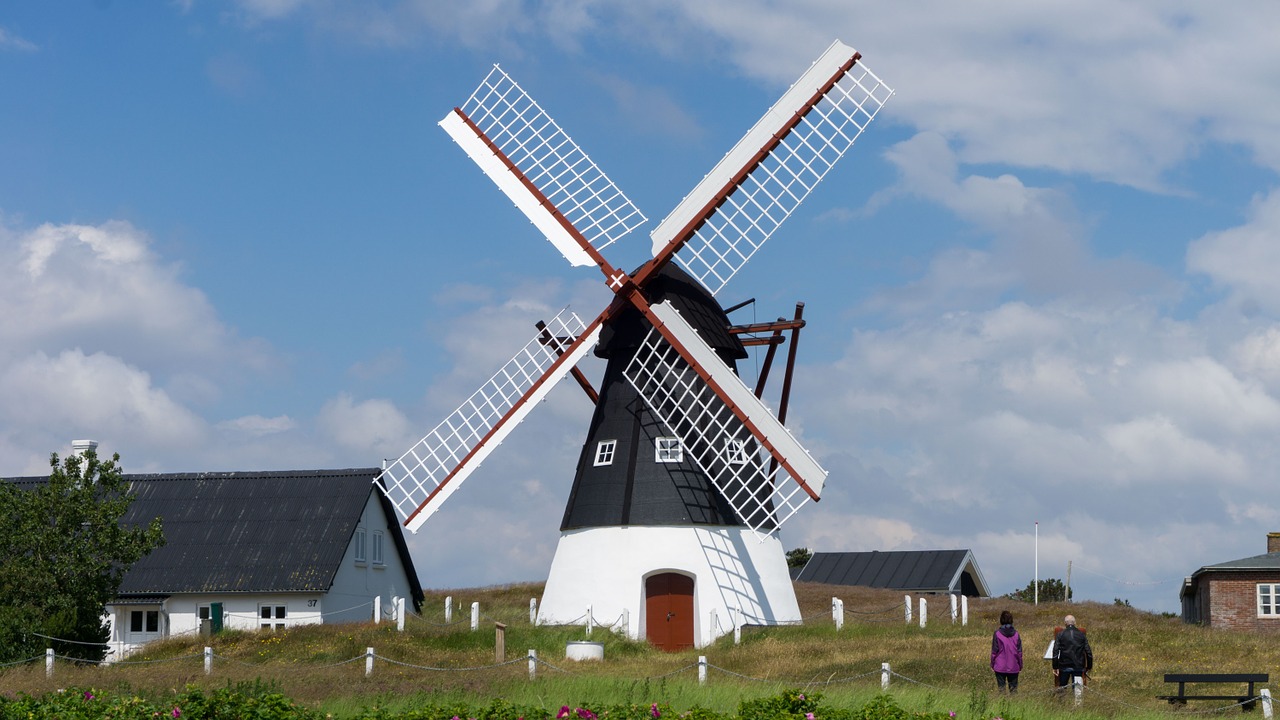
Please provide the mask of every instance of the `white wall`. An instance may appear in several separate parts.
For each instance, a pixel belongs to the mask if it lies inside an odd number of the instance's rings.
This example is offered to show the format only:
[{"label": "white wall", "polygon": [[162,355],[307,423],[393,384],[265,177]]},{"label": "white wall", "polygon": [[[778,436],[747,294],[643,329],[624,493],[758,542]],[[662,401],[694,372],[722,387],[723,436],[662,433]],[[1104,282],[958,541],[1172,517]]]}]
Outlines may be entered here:
[{"label": "white wall", "polygon": [[[323,602],[323,618],[325,623],[372,620],[372,596],[380,595],[384,621],[391,620],[392,598],[396,596],[406,598],[406,607],[412,608],[411,592],[404,567],[393,540],[394,529],[388,527],[388,519],[376,495],[370,494],[357,529],[365,534],[365,560],[360,562],[356,560],[355,542],[350,542],[334,581],[333,585]],[[373,534],[380,532],[383,536],[383,564],[374,564],[372,556]]]},{"label": "white wall", "polygon": [[[671,527],[628,527],[587,528],[561,534],[537,617],[540,624],[578,623],[590,606],[592,615],[600,624],[612,624],[626,608],[629,614],[628,637],[645,638],[644,579],[659,572],[677,572],[694,577],[695,644],[700,648],[733,629],[733,610],[739,610],[739,623],[774,624],[799,623],[801,619],[780,539],[775,533],[761,542],[756,534],[747,528],[695,526]],[[714,609],[718,623],[713,626],[710,615]]]}]

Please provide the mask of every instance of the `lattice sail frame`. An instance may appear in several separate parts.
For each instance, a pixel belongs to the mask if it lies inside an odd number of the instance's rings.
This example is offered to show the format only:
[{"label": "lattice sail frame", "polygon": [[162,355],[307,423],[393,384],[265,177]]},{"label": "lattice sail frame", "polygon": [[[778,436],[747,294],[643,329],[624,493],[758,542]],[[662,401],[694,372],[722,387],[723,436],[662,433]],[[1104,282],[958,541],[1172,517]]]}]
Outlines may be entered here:
[{"label": "lattice sail frame", "polygon": [[384,491],[407,528],[416,530],[550,390],[595,344],[600,329],[597,323],[590,328],[572,311],[565,309],[548,322],[546,331],[541,331],[458,408],[399,458],[384,468],[381,478]]},{"label": "lattice sail frame", "polygon": [[[561,127],[512,79],[496,64],[466,102],[439,123],[574,265],[589,265],[595,263],[576,243],[569,240],[551,210],[558,211],[598,252],[648,220]],[[512,169],[495,156],[484,140],[490,142],[511,162]],[[519,180],[523,176],[543,197],[538,198]]]},{"label": "lattice sail frame", "polygon": [[[794,211],[853,144],[894,92],[860,61],[860,56],[851,48],[836,41],[670,214],[652,231],[652,249],[655,257],[713,202],[717,206],[674,256],[677,262],[716,295]],[[817,92],[822,94],[816,103],[809,105]],[[747,170],[745,177],[736,179],[741,170]]]},{"label": "lattice sail frame", "polygon": [[[733,410],[712,390],[704,376],[692,368],[656,327],[650,331],[622,374],[655,414],[680,441],[683,449],[744,521],[763,540],[820,492],[827,474],[729,368],[704,342],[695,348],[696,331],[665,301],[651,306],[664,328],[697,356],[698,366],[735,399],[738,411],[762,427],[756,429],[766,437],[756,437]],[[773,457],[759,446],[766,441],[805,477],[787,478],[781,462],[771,471]]]}]

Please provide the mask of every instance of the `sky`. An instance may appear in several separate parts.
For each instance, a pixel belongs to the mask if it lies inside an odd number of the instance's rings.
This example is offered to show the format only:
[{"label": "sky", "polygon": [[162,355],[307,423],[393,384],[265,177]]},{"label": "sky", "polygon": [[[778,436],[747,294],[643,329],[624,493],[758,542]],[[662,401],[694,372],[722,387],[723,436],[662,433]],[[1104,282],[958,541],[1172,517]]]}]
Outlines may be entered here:
[{"label": "sky", "polygon": [[[888,3],[856,0],[482,1],[190,0],[156,3],[98,2],[0,4],[0,476],[39,475],[74,439],[93,438],[131,473],[372,467],[402,454],[533,336],[532,324],[568,306],[591,318],[611,297],[597,270],[570,267],[436,124],[498,63],[542,105],[651,220],[605,252],[616,266],[633,267],[648,258],[648,232],[835,38],[852,46],[896,94],[842,162],[719,297],[725,304],[755,298],[734,320],[767,321],[806,305],[789,426],[830,473],[822,498],[783,527],[783,546],[825,551],[970,549],[995,595],[1069,573],[1075,598],[1176,613],[1182,579],[1202,566],[1265,553],[1265,533],[1280,530],[1277,438],[1280,428],[1280,96],[1280,4],[1260,0],[1231,3],[1083,0]],[[592,407],[574,383],[562,383],[409,543],[425,587],[460,588],[545,579]]]}]

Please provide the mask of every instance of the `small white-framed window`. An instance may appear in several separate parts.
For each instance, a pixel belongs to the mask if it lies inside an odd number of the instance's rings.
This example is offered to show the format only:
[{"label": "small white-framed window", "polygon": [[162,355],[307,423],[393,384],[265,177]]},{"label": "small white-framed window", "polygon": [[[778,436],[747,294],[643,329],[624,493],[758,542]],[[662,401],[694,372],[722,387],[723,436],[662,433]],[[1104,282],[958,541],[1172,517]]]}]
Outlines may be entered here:
[{"label": "small white-framed window", "polygon": [[371,561],[373,565],[378,566],[384,565],[384,533],[378,531],[374,531],[371,537]]},{"label": "small white-framed window", "polygon": [[285,622],[287,614],[287,607],[283,605],[270,605],[264,604],[260,606],[260,629],[267,629],[281,630],[285,629]]},{"label": "small white-framed window", "polygon": [[157,633],[159,630],[159,611],[153,610],[133,610],[130,614],[130,633]]},{"label": "small white-framed window", "polygon": [[357,528],[353,538],[353,551],[354,561],[358,564],[365,563],[367,559],[366,548],[366,531],[362,528]]},{"label": "small white-framed window", "polygon": [[655,461],[659,463],[680,463],[683,459],[682,446],[679,439],[675,437],[659,437],[655,439]]},{"label": "small white-framed window", "polygon": [[198,608],[198,620],[206,620],[211,619],[211,605],[199,605]]},{"label": "small white-framed window", "polygon": [[607,466],[612,464],[616,449],[616,440],[603,440],[598,443],[594,460],[594,466]]},{"label": "small white-framed window", "polygon": [[743,465],[747,463],[747,459],[746,442],[741,439],[729,438],[726,442],[725,452],[727,462],[732,465]]},{"label": "small white-framed window", "polygon": [[1280,617],[1280,583],[1258,583],[1257,588],[1257,612],[1259,617]]}]

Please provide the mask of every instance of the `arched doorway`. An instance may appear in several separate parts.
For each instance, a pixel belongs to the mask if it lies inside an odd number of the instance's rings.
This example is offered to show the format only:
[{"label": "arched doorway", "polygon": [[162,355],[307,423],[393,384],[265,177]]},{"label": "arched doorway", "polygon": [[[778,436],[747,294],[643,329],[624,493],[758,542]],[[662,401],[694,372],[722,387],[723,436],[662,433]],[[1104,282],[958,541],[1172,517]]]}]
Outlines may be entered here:
[{"label": "arched doorway", "polygon": [[693,604],[694,579],[688,576],[669,572],[653,575],[646,579],[645,588],[646,634],[648,641],[655,646],[669,652],[694,647],[694,623]]}]

